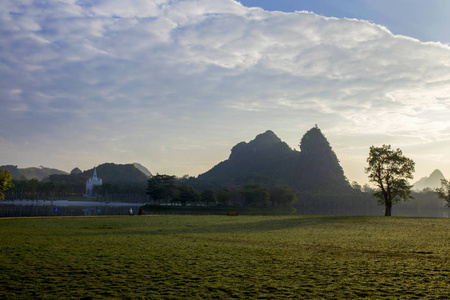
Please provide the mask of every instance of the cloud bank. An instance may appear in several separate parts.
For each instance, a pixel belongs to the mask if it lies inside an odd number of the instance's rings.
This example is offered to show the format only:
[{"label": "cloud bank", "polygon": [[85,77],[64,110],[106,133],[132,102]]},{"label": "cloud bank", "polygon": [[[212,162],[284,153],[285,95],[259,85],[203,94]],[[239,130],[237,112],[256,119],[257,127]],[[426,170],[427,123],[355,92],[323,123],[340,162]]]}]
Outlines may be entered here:
[{"label": "cloud bank", "polygon": [[450,102],[450,47],[439,43],[424,43],[412,38],[393,35],[387,28],[362,20],[329,18],[306,12],[284,13],[245,7],[233,0],[129,1],[82,0],[38,1],[17,0],[0,2],[0,139],[1,163],[13,163],[26,166],[43,164],[68,170],[77,166],[86,169],[106,161],[121,163],[139,161],[153,172],[198,175],[228,156],[232,145],[270,129],[295,148],[304,132],[317,123],[332,144],[349,178],[361,181],[369,146],[385,143],[401,148],[416,161],[418,171],[428,172],[440,167],[450,173],[448,110]]}]

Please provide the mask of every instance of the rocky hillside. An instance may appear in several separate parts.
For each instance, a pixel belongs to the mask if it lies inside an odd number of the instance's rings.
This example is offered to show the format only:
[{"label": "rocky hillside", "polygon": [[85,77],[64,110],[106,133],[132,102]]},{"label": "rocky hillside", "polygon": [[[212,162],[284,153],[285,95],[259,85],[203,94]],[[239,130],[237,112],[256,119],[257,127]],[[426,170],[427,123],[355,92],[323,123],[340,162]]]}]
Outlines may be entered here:
[{"label": "rocky hillside", "polygon": [[207,182],[211,186],[242,185],[247,184],[276,185],[288,185],[299,191],[305,190],[312,191],[341,191],[349,188],[349,184],[346,179],[342,168],[336,156],[328,142],[318,127],[314,127],[305,134],[301,140],[300,152],[292,149],[270,130],[258,135],[255,139],[247,143],[242,142],[233,147],[228,159],[220,163],[205,173],[198,176],[197,182],[204,186]]},{"label": "rocky hillside", "polygon": [[339,161],[331,146],[319,128],[316,126],[305,133],[301,140],[300,147],[300,158],[298,162],[295,166],[295,172],[294,176],[295,180],[294,186],[300,190],[343,191],[349,188],[349,184],[339,163]]},{"label": "rocky hillside", "polygon": [[433,189],[441,187],[441,179],[445,179],[445,178],[441,171],[437,169],[431,173],[429,177],[424,177],[422,178],[413,185],[413,189],[417,191],[421,191],[428,188]]},{"label": "rocky hillside", "polygon": [[134,162],[133,165],[143,173],[147,176],[150,177],[152,177],[152,175],[150,171],[145,167],[142,165],[138,163]]}]

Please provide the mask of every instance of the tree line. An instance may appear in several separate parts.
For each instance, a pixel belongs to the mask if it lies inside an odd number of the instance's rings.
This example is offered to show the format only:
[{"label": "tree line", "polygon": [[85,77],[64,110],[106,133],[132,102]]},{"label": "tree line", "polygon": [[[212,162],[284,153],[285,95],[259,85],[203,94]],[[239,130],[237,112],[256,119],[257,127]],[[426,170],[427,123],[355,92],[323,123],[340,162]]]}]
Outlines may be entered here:
[{"label": "tree line", "polygon": [[[57,175],[55,180],[51,175],[49,180],[38,181],[36,178],[28,179],[14,179],[11,177],[8,182],[10,183],[9,188],[4,190],[2,197],[11,200],[19,200],[23,199],[36,200],[78,199],[83,199],[86,191],[86,180],[84,177],[67,175],[61,176]],[[145,183],[113,183],[105,182],[103,185],[94,187],[94,196],[97,200],[106,201],[137,202],[145,202],[148,197],[146,193],[146,187]],[[10,175],[8,170],[4,171],[0,171],[3,174],[7,173]]]},{"label": "tree line", "polygon": [[256,184],[240,186],[229,186],[216,190],[210,189],[206,189],[201,192],[197,191],[194,187],[182,181],[177,183],[176,177],[171,175],[161,174],[157,174],[148,180],[147,192],[154,204],[179,204],[184,206],[201,204],[208,206],[212,204],[224,206],[244,206],[267,207],[289,207],[296,202],[297,198],[295,191],[287,186],[272,186],[266,187]]},{"label": "tree line", "polygon": [[[226,206],[289,207],[296,203],[298,198],[296,191],[286,185],[280,186],[262,186],[258,184],[248,184],[241,186],[228,186],[217,190],[205,189],[201,192],[197,191],[192,185],[187,184],[186,178],[177,179],[174,175],[157,174],[147,181],[147,186],[140,184],[115,184],[107,183],[95,187],[94,193],[106,200],[111,200],[115,195],[120,194],[121,199],[128,194],[128,200],[137,199],[137,194],[142,201],[142,195],[148,194],[154,203],[163,204],[179,204],[184,206],[201,203],[207,206],[211,203]],[[412,179],[415,168],[415,164],[413,160],[404,156],[400,149],[392,149],[390,145],[384,145],[380,147],[371,146],[367,160],[368,166],[365,170],[369,177],[369,181],[375,185],[372,194],[378,201],[378,205],[385,205],[385,216],[392,216],[392,206],[397,203],[413,199],[411,192],[412,185],[408,184],[408,179]],[[29,180],[23,179],[17,180],[13,179],[9,171],[0,169],[0,199],[5,199],[5,195],[10,199],[51,199],[57,197],[66,197],[72,195],[82,195],[85,190],[85,179],[81,177],[73,177],[78,180],[71,180],[70,176],[64,176],[52,175],[48,181]],[[436,195],[450,207],[450,181],[442,179],[442,186],[434,191]],[[314,194],[302,193],[301,197],[303,204],[313,199],[317,198]],[[309,205],[314,205],[318,200],[314,200]],[[336,200],[336,195],[329,195]],[[353,187],[359,187],[354,182]],[[319,195],[320,199],[323,199],[323,195]]]}]

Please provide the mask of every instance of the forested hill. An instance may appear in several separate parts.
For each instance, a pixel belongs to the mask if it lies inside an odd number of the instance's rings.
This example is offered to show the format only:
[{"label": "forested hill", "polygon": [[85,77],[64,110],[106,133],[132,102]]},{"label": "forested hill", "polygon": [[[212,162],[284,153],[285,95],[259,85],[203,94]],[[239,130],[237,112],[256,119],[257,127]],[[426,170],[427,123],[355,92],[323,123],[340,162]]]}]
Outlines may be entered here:
[{"label": "forested hill", "polygon": [[[97,171],[97,176],[103,180],[103,182],[116,183],[144,183],[150,178],[140,170],[133,164],[123,164],[105,163],[96,167]],[[89,177],[92,177],[94,169],[89,169],[91,170],[84,171],[81,175]]]},{"label": "forested hill", "polygon": [[299,153],[289,148],[287,144],[283,142],[271,131],[267,131],[259,135],[253,140],[248,143],[242,142],[234,146],[228,159],[220,163],[207,172],[198,176],[198,180],[211,182],[220,185],[233,184],[237,185],[255,183],[267,185],[268,184],[285,183],[287,179],[285,174],[289,173],[291,162],[297,160]]},{"label": "forested hill", "polygon": [[[85,182],[85,180],[93,175],[93,168],[82,172],[81,171],[70,174],[60,170],[42,167],[38,168],[34,167],[28,168],[18,168],[17,166],[8,165],[0,167],[9,170],[14,179],[24,179],[29,180],[34,178],[40,181],[69,182]],[[97,174],[99,178],[102,178],[103,182],[116,183],[144,183],[148,180],[149,176],[144,173],[151,173],[142,166],[138,165],[145,170],[141,170],[134,164],[123,164],[105,163],[97,166]]]},{"label": "forested hill", "polygon": [[295,167],[295,187],[300,190],[341,191],[348,189],[350,186],[339,163],[339,161],[331,146],[319,128],[316,126],[305,133],[301,140],[300,147],[300,161]]},{"label": "forested hill", "polygon": [[[96,167],[97,171],[97,176],[103,180],[103,183],[111,183],[115,184],[130,183],[144,183],[150,178],[132,164],[123,164],[105,163]],[[54,182],[72,182],[76,183],[85,182],[85,180],[93,176],[94,167],[79,174],[61,175],[52,175],[46,180]]]},{"label": "forested hill", "polygon": [[0,168],[9,170],[11,174],[14,179],[24,179],[29,180],[34,178],[35,179],[39,180],[39,181],[51,175],[56,174],[63,175],[67,175],[67,173],[63,171],[56,169],[48,168],[44,167],[40,167],[18,168],[17,166],[11,165],[4,165],[6,166],[1,166]]},{"label": "forested hill", "polygon": [[198,186],[217,186],[254,184],[269,185],[288,185],[299,191],[342,191],[351,189],[337,158],[330,145],[318,127],[314,127],[305,134],[301,140],[300,152],[292,149],[270,130],[258,135],[255,139],[247,143],[242,142],[233,147],[228,159],[220,163],[205,173],[198,176],[197,182]]}]

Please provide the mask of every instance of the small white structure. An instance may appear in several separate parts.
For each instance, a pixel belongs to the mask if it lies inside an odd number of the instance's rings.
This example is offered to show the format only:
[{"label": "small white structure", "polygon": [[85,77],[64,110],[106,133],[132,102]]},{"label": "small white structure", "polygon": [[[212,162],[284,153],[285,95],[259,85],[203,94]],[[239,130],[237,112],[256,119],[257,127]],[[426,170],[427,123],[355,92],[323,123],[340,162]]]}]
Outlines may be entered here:
[{"label": "small white structure", "polygon": [[102,185],[102,179],[100,178],[98,178],[96,168],[94,168],[94,170],[93,177],[88,179],[86,182],[86,197],[93,197],[93,190],[94,186],[98,185]]}]

